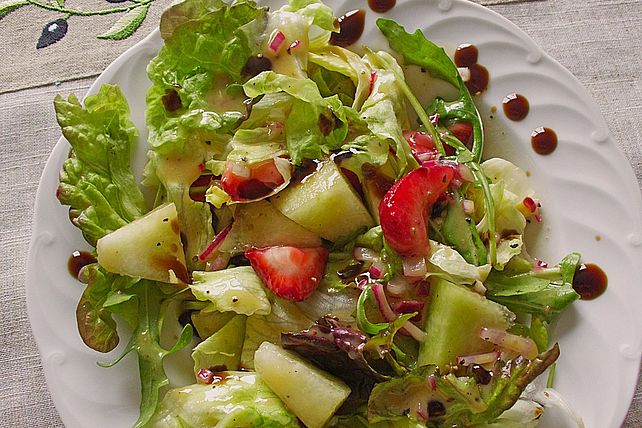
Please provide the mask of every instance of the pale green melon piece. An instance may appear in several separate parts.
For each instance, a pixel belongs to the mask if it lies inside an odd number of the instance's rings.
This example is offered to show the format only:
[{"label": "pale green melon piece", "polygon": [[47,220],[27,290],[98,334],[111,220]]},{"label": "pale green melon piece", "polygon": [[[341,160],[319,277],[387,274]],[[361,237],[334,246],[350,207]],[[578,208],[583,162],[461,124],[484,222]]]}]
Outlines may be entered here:
[{"label": "pale green melon piece", "polygon": [[440,366],[455,363],[455,357],[493,351],[493,344],[483,340],[479,335],[482,327],[495,328],[504,330],[508,328],[514,316],[507,308],[484,297],[462,286],[440,279],[433,279],[425,326],[427,337],[420,347],[418,359],[418,366],[433,364]]},{"label": "pale green melon piece", "polygon": [[268,342],[263,342],[256,352],[254,360],[255,369],[262,379],[297,417],[309,428],[318,428],[323,427],[345,400],[351,392],[350,388],[341,380],[313,365],[294,353]]},{"label": "pale green melon piece", "polygon": [[109,272],[168,283],[189,282],[189,277],[185,262],[185,256],[180,237],[176,206],[172,203],[160,206],[142,217],[99,239],[96,247],[98,263]]},{"label": "pale green melon piece", "polygon": [[234,223],[229,233],[219,248],[221,252],[239,253],[251,248],[259,248],[273,246],[290,246],[302,248],[321,246],[322,242],[318,234],[310,231],[288,218],[275,208],[266,200],[239,205],[234,215]]},{"label": "pale green melon piece", "polygon": [[368,228],[374,225],[373,219],[358,195],[333,161],[327,161],[319,169],[301,182],[287,188],[273,197],[272,202],[275,208],[294,221],[325,239],[333,241],[350,236],[362,228]]}]

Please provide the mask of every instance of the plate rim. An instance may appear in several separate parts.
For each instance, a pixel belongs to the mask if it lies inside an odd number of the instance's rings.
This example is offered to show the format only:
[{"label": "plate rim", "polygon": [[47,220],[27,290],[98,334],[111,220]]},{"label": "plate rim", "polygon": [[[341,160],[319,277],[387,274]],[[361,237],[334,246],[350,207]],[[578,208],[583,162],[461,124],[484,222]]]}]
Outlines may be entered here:
[{"label": "plate rim", "polygon": [[[36,254],[35,250],[42,226],[38,220],[38,213],[43,211],[43,185],[50,169],[59,170],[62,165],[54,164],[58,157],[68,146],[66,139],[61,135],[48,156],[39,181],[35,197],[30,240],[26,262],[27,271],[25,279],[25,290],[27,313],[33,338],[37,345],[47,385],[47,390],[63,423],[75,421],[73,413],[64,408],[61,397],[49,387],[49,382],[53,377],[51,370],[43,361],[44,352],[47,347],[42,337],[35,332],[42,329],[36,320],[41,316],[37,308],[37,300],[34,282]],[[551,62],[557,70],[564,73],[565,77],[573,82],[576,88],[580,90],[579,94],[583,103],[592,109],[591,118],[599,118],[601,126],[607,130],[608,134],[607,138],[613,141],[618,166],[628,165],[623,172],[625,181],[639,183],[632,166],[624,152],[616,142],[596,101],[580,80],[536,42],[523,30],[507,18],[487,7],[467,0],[435,0],[439,7],[451,7],[456,4],[478,10],[485,14],[489,14],[507,27],[509,31],[530,42],[539,55]],[[109,64],[105,69],[93,82],[82,98],[83,101],[88,95],[96,92],[101,85],[108,83],[123,65],[130,59],[143,53],[146,47],[150,47],[156,52],[162,45],[159,28],[155,27],[148,35],[125,51]],[[638,346],[633,352],[636,361],[635,368],[632,372],[637,377],[627,387],[627,409],[612,422],[621,424],[627,416],[640,375],[640,366],[639,362],[642,357],[642,330],[637,335]],[[635,202],[640,212],[638,220],[642,222],[642,191],[639,186]],[[642,276],[642,266],[639,266],[637,274]],[[642,316],[639,312],[638,317],[642,320]],[[258,4],[266,2],[259,0]]]}]

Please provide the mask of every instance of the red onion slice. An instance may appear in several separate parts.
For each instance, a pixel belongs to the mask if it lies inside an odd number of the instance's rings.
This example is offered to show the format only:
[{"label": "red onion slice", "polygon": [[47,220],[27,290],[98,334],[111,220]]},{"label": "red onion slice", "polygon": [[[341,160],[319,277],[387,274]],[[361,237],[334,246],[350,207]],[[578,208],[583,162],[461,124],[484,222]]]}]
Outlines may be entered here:
[{"label": "red onion slice", "polygon": [[504,349],[516,352],[531,360],[537,357],[538,353],[537,345],[535,343],[532,339],[509,333],[503,330],[483,327],[480,332],[480,337],[484,340],[488,341]]},{"label": "red onion slice", "polygon": [[277,31],[274,35],[270,41],[268,46],[270,50],[277,54],[283,45],[286,39],[286,37],[281,31]]},{"label": "red onion slice", "polygon": [[482,365],[490,363],[497,361],[500,357],[500,351],[492,351],[486,353],[466,355],[457,357],[457,364],[463,366],[467,366],[475,364]]},{"label": "red onion slice", "polygon": [[[396,320],[397,316],[388,303],[382,284],[378,283],[372,286],[373,293],[374,295],[380,311],[382,315],[388,322],[392,322]],[[425,341],[426,337],[426,333],[410,322],[408,320],[401,329],[419,342]]]},{"label": "red onion slice", "polygon": [[211,254],[213,252],[217,249],[224,240],[228,234],[232,227],[233,223],[231,223],[227,226],[216,235],[212,241],[202,253],[198,257],[200,261],[205,261]]},{"label": "red onion slice", "polygon": [[402,296],[413,291],[415,287],[408,279],[402,276],[398,275],[391,279],[388,283],[386,287],[388,292],[392,295],[397,297]]},{"label": "red onion slice", "polygon": [[415,278],[420,278],[424,276],[427,272],[426,262],[424,256],[420,256],[416,257],[403,257],[403,266],[404,276]]},{"label": "red onion slice", "polygon": [[373,250],[368,248],[360,247],[355,247],[353,251],[353,257],[358,261],[379,261],[379,254]]},{"label": "red onion slice", "polygon": [[384,264],[378,261],[374,261],[376,262],[373,262],[369,269],[369,273],[372,278],[377,279],[381,278],[384,274],[386,269]]}]

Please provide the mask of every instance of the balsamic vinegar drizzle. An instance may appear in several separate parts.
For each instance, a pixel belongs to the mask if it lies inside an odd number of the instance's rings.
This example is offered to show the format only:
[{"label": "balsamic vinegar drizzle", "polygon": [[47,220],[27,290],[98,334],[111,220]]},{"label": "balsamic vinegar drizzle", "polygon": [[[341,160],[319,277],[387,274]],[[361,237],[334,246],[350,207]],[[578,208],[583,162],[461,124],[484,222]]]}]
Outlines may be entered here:
[{"label": "balsamic vinegar drizzle", "polygon": [[342,47],[346,47],[355,43],[361,36],[364,30],[365,24],[365,10],[361,9],[357,9],[350,11],[338,18],[338,23],[341,30],[337,33],[332,33],[330,40],[330,44]]}]

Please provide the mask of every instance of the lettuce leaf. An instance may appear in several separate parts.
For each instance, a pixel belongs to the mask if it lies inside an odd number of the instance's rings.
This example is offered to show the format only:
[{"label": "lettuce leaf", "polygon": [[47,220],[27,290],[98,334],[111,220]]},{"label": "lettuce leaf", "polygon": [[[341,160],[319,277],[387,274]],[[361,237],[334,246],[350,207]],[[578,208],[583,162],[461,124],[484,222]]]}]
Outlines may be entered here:
[{"label": "lettuce leaf", "polygon": [[[106,272],[96,263],[85,266],[81,271],[79,279],[87,285],[81,297],[76,310],[76,317],[79,334],[86,345],[96,351],[105,353],[114,349],[119,344],[119,338],[116,328],[116,323],[113,317],[114,312],[113,303],[109,306],[106,305],[108,298],[115,292],[112,290],[121,290],[138,281]],[[122,315],[127,318],[127,313]]]},{"label": "lettuce leaf", "polygon": [[160,406],[159,411],[150,423],[150,428],[174,428],[214,426],[220,428],[256,427],[276,428],[281,427],[298,428],[299,424],[296,417],[290,412],[279,398],[272,392],[256,373],[238,372],[229,372],[227,377],[210,385],[198,384],[181,387],[168,391]]},{"label": "lettuce leaf", "polygon": [[461,254],[451,247],[441,244],[435,241],[430,240],[430,255],[427,260],[429,264],[437,268],[436,273],[442,272],[448,275],[448,279],[460,284],[471,284],[477,281],[484,282],[488,276],[491,270],[491,265],[489,264],[478,266],[468,263]]},{"label": "lettuce leaf", "polygon": [[213,238],[212,218],[208,204],[191,200],[189,193],[190,186],[199,176],[205,163],[213,159],[224,159],[232,133],[247,115],[246,105],[238,84],[247,79],[243,70],[249,58],[259,53],[267,18],[266,8],[258,8],[254,2],[242,0],[228,4],[220,0],[185,0],[172,6],[163,13],[160,24],[164,45],[148,67],[148,76],[152,83],[147,95],[146,119],[149,132],[148,141],[152,149],[145,172],[145,184],[159,186],[158,200],[176,203],[189,270],[200,269],[204,264],[196,259]]},{"label": "lettuce leaf", "polygon": [[147,211],[144,199],[130,167],[132,152],[138,136],[138,132],[129,117],[129,108],[125,97],[117,86],[103,85],[96,94],[88,96],[84,102],[84,108],[73,93],[66,101],[59,94],[54,101],[57,119],[64,135],[71,145],[70,157],[63,164],[57,196],[61,203],[70,206],[70,218],[73,224],[81,229],[85,238],[93,246],[98,239],[140,216]]},{"label": "lettuce leaf", "polygon": [[238,370],[240,367],[241,354],[245,335],[245,329],[246,317],[242,315],[235,315],[232,319],[227,322],[222,328],[199,344],[192,352],[192,358],[194,361],[194,371],[196,375],[202,369],[207,369],[218,368],[216,371]]},{"label": "lettuce leaf", "polygon": [[271,307],[261,281],[250,266],[242,266],[234,268],[210,272],[193,271],[193,283],[188,285],[197,299],[211,302],[204,311],[233,312],[244,315],[269,315]]},{"label": "lettuce leaf", "polygon": [[313,320],[307,317],[304,313],[295,303],[271,296],[271,312],[267,315],[255,315],[248,318],[246,326],[246,331],[241,360],[241,364],[248,369],[253,369],[254,365],[254,354],[264,340],[274,344],[281,344],[281,334],[285,332],[298,331],[305,329],[313,324]]},{"label": "lettuce leaf", "polygon": [[318,87],[313,80],[305,78],[294,78],[266,70],[243,85],[244,89],[247,96],[253,98],[263,95],[283,92],[289,94],[293,98],[289,115],[285,121],[285,129],[288,152],[294,164],[300,164],[303,159],[319,159],[333,150],[339,149],[343,143],[348,133],[348,117],[356,117],[356,113],[351,108],[344,106],[337,95],[326,98],[322,97]]}]

